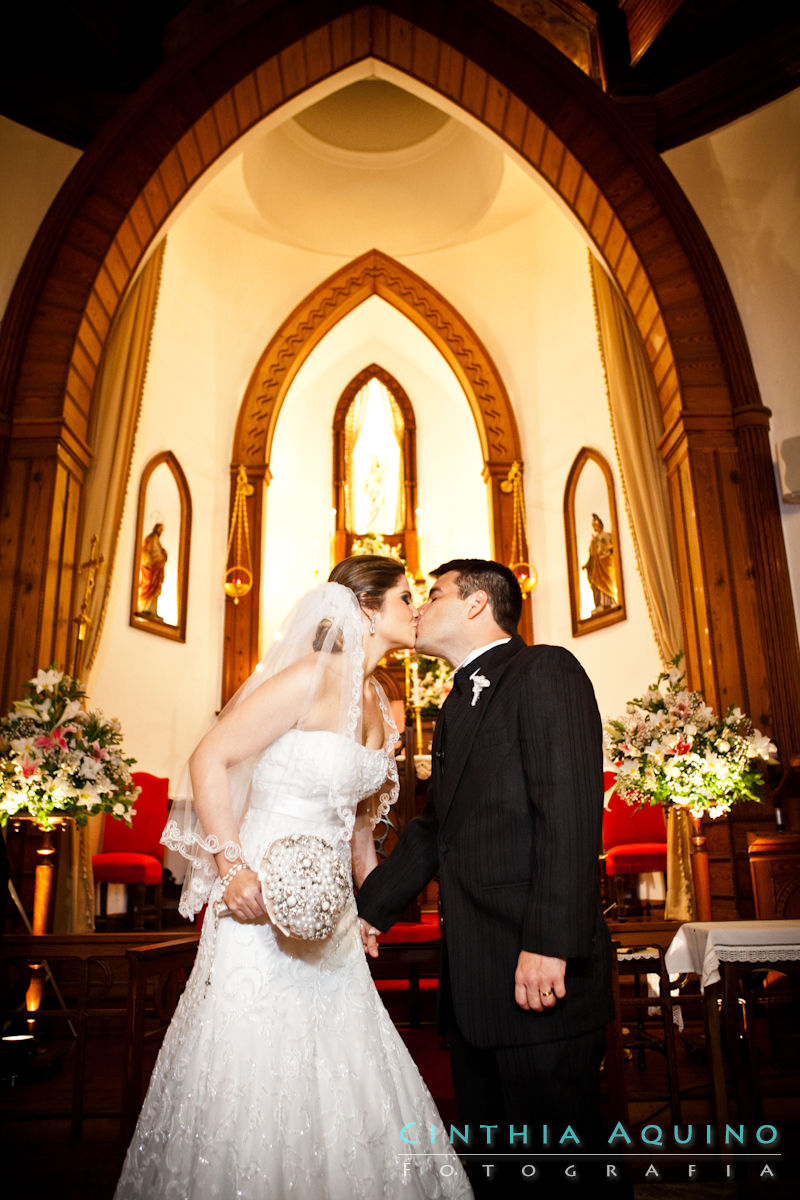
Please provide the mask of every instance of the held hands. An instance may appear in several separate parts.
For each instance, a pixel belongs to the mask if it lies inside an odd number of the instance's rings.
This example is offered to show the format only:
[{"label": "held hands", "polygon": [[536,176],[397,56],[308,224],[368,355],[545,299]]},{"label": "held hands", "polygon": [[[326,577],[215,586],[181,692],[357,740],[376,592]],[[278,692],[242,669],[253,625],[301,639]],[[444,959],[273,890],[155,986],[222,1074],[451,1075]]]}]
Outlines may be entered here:
[{"label": "held hands", "polygon": [[255,920],[264,916],[266,911],[263,901],[260,881],[256,872],[249,868],[244,868],[235,875],[223,892],[223,901],[232,916],[239,921]]},{"label": "held hands", "polygon": [[379,952],[378,937],[381,931],[372,926],[361,917],[359,921],[362,945],[366,954],[374,958],[378,958]]},{"label": "held hands", "polygon": [[515,974],[515,1001],[523,1009],[541,1012],[554,1007],[557,1000],[566,996],[565,980],[566,959],[557,957],[550,957],[521,950]]}]

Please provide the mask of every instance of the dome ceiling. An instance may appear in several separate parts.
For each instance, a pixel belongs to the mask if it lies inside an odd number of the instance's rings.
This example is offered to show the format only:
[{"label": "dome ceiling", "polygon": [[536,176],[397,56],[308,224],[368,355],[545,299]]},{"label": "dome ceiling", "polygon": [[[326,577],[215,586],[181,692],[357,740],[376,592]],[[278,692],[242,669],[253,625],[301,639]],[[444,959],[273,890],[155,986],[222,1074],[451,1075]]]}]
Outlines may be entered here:
[{"label": "dome ceiling", "polygon": [[256,234],[317,252],[353,257],[377,244],[390,255],[405,255],[435,250],[482,235],[517,220],[538,203],[547,203],[546,194],[509,160],[502,147],[436,107],[385,80],[369,79],[348,85],[272,129],[247,135],[241,153],[204,191],[204,200],[219,213]]},{"label": "dome ceiling", "polygon": [[406,91],[378,78],[370,78],[353,83],[305,109],[294,120],[307,134],[325,144],[344,150],[367,152],[387,152],[405,149],[423,142],[439,131],[449,120],[445,113]]}]

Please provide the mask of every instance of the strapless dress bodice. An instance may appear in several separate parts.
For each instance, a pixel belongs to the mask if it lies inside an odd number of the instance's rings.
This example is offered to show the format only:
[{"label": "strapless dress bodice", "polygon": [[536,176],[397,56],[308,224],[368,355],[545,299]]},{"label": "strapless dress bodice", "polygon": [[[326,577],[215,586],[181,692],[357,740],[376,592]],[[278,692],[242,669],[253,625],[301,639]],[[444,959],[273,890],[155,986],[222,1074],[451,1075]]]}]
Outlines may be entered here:
[{"label": "strapless dress bodice", "polygon": [[[354,811],[359,801],[376,792],[387,777],[389,756],[384,748],[369,749],[334,732],[292,729],[272,743],[259,757],[253,769],[250,809],[297,818],[304,822],[315,820],[327,825],[341,819],[342,806]],[[333,781],[335,802],[331,796]]]}]

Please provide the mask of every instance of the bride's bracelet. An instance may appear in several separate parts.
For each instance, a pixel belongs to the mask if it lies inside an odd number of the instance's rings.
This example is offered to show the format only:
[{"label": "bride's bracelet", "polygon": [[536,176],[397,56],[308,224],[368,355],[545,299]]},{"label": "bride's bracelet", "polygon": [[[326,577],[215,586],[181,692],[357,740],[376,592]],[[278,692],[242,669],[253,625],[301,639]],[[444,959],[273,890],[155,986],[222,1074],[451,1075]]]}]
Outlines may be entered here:
[{"label": "bride's bracelet", "polygon": [[223,894],[229,885],[238,873],[247,868],[247,864],[242,861],[237,861],[222,877],[221,882],[221,886]]}]

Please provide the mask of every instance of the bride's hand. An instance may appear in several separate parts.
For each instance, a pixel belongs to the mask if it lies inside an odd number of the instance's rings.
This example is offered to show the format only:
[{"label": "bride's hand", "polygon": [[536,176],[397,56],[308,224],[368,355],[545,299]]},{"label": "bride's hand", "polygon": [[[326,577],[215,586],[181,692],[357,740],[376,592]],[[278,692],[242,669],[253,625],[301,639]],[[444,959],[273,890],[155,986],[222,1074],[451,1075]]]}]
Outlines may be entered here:
[{"label": "bride's hand", "polygon": [[378,939],[381,931],[372,926],[361,917],[359,922],[362,945],[365,953],[374,958],[377,958],[379,954],[379,946]]},{"label": "bride's hand", "polygon": [[266,911],[263,901],[260,881],[257,873],[248,867],[236,874],[223,893],[223,901],[232,916],[239,921],[246,921],[258,919],[264,916]]}]

